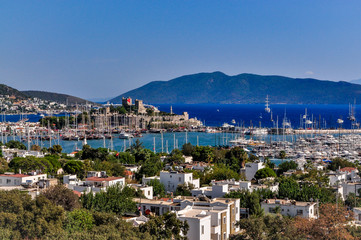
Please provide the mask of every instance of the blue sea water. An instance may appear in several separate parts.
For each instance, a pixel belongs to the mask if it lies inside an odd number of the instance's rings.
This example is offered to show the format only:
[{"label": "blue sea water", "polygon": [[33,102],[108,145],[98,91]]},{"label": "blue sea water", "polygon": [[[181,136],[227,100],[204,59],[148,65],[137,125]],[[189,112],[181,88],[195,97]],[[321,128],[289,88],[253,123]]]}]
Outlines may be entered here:
[{"label": "blue sea water", "polygon": [[[307,114],[309,119],[321,123],[320,127],[334,128],[338,127],[337,120],[340,118],[344,120],[343,128],[351,128],[351,123],[347,118],[349,114],[349,105],[325,105],[279,104],[271,105],[273,123],[271,120],[271,113],[265,113],[265,105],[259,104],[172,104],[173,113],[180,114],[185,111],[189,113],[190,117],[196,117],[208,126],[220,126],[224,123],[231,123],[232,119],[236,120],[236,125],[254,126],[273,127],[278,118],[280,128],[285,115],[290,120],[293,128],[300,128],[300,117],[305,114],[305,110],[307,109]],[[162,111],[169,112],[171,104],[159,104],[155,105]],[[355,111],[356,120],[361,118],[361,106],[356,104]]]},{"label": "blue sea water", "polygon": [[[292,128],[299,128],[301,118],[307,107],[307,114],[310,120],[320,120],[322,128],[326,124],[326,128],[338,128],[337,119],[344,119],[343,128],[351,128],[351,123],[347,118],[349,114],[349,105],[287,105],[285,104],[271,105],[273,121],[271,121],[271,114],[264,111],[265,106],[261,104],[228,104],[172,104],[173,113],[180,114],[187,111],[191,117],[195,117],[203,122],[206,126],[220,126],[224,123],[231,123],[232,119],[236,120],[236,125],[252,126],[273,127],[278,117],[279,121],[279,128],[285,115],[291,122]],[[160,151],[169,152],[175,148],[180,148],[184,143],[189,142],[195,145],[226,145],[228,141],[237,137],[235,133],[222,133],[212,134],[193,132],[183,133],[164,133],[162,137],[161,134],[145,134],[139,139],[146,148],[160,152]],[[112,144],[109,139],[105,140],[88,140],[88,144],[95,148],[101,147],[112,148],[118,151],[122,151],[130,146],[136,139],[127,140],[125,141],[114,136]],[[53,140],[52,144],[60,144],[63,148],[65,152],[69,153],[82,146],[82,141],[71,141]],[[15,115],[7,115],[5,121],[19,121],[21,117],[29,119],[30,122],[37,122],[42,117],[39,115],[29,115],[25,116]],[[154,104],[162,111],[170,112],[170,104]],[[356,120],[361,117],[361,106],[356,106],[355,111]],[[49,147],[50,141],[34,142],[30,144],[37,144],[45,147]],[[4,116],[0,116],[0,121],[4,121]],[[278,136],[272,136],[273,140]],[[8,140],[13,139],[10,136]]]}]

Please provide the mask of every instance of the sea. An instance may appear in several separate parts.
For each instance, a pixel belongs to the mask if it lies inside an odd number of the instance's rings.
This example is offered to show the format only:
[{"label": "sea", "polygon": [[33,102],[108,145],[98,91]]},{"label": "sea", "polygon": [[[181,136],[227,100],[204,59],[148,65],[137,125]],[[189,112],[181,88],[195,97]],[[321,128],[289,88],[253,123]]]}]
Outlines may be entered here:
[{"label": "sea", "polygon": [[[291,104],[275,104],[270,106],[272,112],[266,113],[264,104],[162,104],[153,104],[161,111],[169,112],[171,107],[174,113],[181,114],[188,111],[189,116],[200,120],[204,125],[218,127],[226,123],[234,125],[247,127],[251,126],[258,127],[278,127],[282,127],[282,123],[285,118],[290,122],[292,128],[300,128],[311,127],[306,125],[304,116],[311,121],[316,123],[317,127],[326,128],[337,128],[341,126],[336,120],[343,119],[342,128],[352,128],[352,122],[348,119],[350,111],[349,105],[313,105]],[[177,132],[175,133],[151,134],[144,134],[139,140],[142,142],[143,146],[156,152],[170,152],[175,148],[180,148],[185,143],[191,143],[194,145],[227,145],[229,140],[239,137],[236,133],[210,133],[188,132]],[[105,147],[119,151],[123,151],[128,148],[135,142],[137,138],[128,140],[120,139],[115,136],[112,140],[88,140],[87,143],[94,148]],[[54,140],[50,143],[49,141],[34,142],[29,144],[37,144],[43,147],[47,147],[54,144],[60,144],[63,148],[64,152],[69,153],[82,148],[83,141],[70,141]],[[16,122],[23,118],[27,118],[31,122],[36,122],[42,119],[40,115],[35,114],[33,115],[0,115],[0,121],[5,121]],[[361,115],[361,105],[356,105],[352,110],[356,119],[360,119]]]}]

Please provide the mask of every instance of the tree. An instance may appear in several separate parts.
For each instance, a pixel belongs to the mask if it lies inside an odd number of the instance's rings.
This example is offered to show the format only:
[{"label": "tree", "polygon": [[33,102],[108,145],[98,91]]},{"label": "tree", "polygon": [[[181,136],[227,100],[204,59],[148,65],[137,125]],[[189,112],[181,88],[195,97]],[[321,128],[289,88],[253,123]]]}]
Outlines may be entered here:
[{"label": "tree", "polygon": [[21,150],[25,150],[27,149],[25,145],[22,143],[18,141],[12,140],[11,140],[5,144],[6,147],[11,148],[16,148]]},{"label": "tree", "polygon": [[255,177],[257,180],[260,179],[271,177],[275,177],[277,176],[275,172],[271,169],[267,167],[261,169],[256,172]]},{"label": "tree", "polygon": [[163,168],[163,162],[161,161],[159,156],[154,156],[150,158],[146,160],[145,160],[137,174],[137,178],[139,179],[144,175],[148,177],[149,176],[154,176],[159,174],[159,173]]},{"label": "tree", "polygon": [[50,149],[49,147],[49,152],[52,154],[61,154],[62,150],[63,150],[61,146],[62,145],[53,145]]},{"label": "tree", "polygon": [[277,172],[278,175],[280,175],[287,171],[291,169],[297,169],[298,165],[295,161],[285,161],[280,164],[279,164]]},{"label": "tree", "polygon": [[320,214],[318,219],[314,221],[309,221],[308,219],[298,218],[293,222],[293,226],[296,230],[297,234],[300,238],[309,239],[354,239],[348,230],[347,223],[353,220],[353,215],[352,211],[347,210],[347,208],[342,206],[337,206],[334,204],[321,204],[319,210]]},{"label": "tree", "polygon": [[147,184],[148,186],[152,186],[153,188],[153,192],[154,196],[157,196],[161,197],[165,196],[165,188],[163,184],[157,179],[154,179],[150,180]]},{"label": "tree", "polygon": [[175,213],[166,213],[162,215],[154,217],[151,216],[149,221],[144,224],[140,225],[139,228],[140,232],[148,232],[152,235],[157,237],[157,239],[179,239],[179,240],[183,239],[187,239],[186,235],[187,235],[189,229],[189,225],[186,221],[182,221],[178,219]]},{"label": "tree", "polygon": [[182,151],[178,149],[173,149],[170,155],[170,158],[169,156],[167,160],[169,163],[176,164],[181,164],[185,162],[185,159],[184,159]]},{"label": "tree", "polygon": [[221,180],[233,179],[238,180],[240,179],[240,175],[236,172],[226,166],[222,164],[217,164],[219,165],[214,166],[211,172],[206,174],[204,177],[205,178],[200,181],[204,184],[209,184],[211,181],[212,180],[220,181]]},{"label": "tree", "polygon": [[287,156],[285,151],[283,149],[281,152],[280,150],[279,157],[281,159],[285,159]]},{"label": "tree", "polygon": [[243,190],[241,191],[233,191],[228,193],[223,197],[228,198],[236,198],[240,199],[240,208],[246,208],[249,210],[249,214],[252,215],[258,216],[262,216],[264,212],[263,211],[260,204],[261,201],[268,196],[273,194],[269,189],[268,191],[272,193],[268,194],[265,194],[265,196],[260,197],[260,192],[258,191],[249,192],[248,190]]},{"label": "tree", "polygon": [[192,144],[190,143],[185,143],[182,147],[182,149],[183,155],[187,156],[191,156],[193,152],[194,148]]},{"label": "tree", "polygon": [[91,210],[103,212],[112,212],[121,215],[125,213],[134,213],[136,210],[136,204],[132,198],[136,196],[136,192],[134,189],[127,186],[122,186],[118,184],[107,188],[107,191],[102,191],[93,195],[93,193],[91,192],[87,194],[83,194],[81,198],[81,202],[84,208]]},{"label": "tree", "polygon": [[183,184],[179,184],[176,189],[175,195],[177,196],[181,195],[179,196],[191,196],[191,190],[194,189],[194,185],[192,184],[185,183]]},{"label": "tree", "polygon": [[49,188],[43,192],[43,195],[53,203],[57,205],[62,206],[65,210],[70,211],[80,207],[79,197],[71,190],[67,188],[63,185],[56,185]]},{"label": "tree", "polygon": [[328,169],[334,171],[335,171],[340,168],[349,167],[355,167],[355,164],[351,162],[348,161],[348,160],[340,158],[337,157],[337,158],[332,159],[331,163],[328,165]]},{"label": "tree", "polygon": [[77,209],[75,210],[67,213],[66,223],[65,224],[65,228],[71,233],[78,231],[83,231],[90,230],[93,228],[94,224],[94,220],[93,216],[91,212],[85,209]]},{"label": "tree", "polygon": [[213,149],[211,147],[207,146],[195,146],[193,151],[192,153],[193,161],[210,162],[212,162],[214,157]]},{"label": "tree", "polygon": [[31,148],[32,151],[40,151],[41,149],[42,148],[38,145],[32,145]]},{"label": "tree", "polygon": [[293,234],[293,230],[290,226],[292,219],[286,218],[279,214],[274,215],[256,216],[252,216],[247,219],[241,219],[237,224],[242,230],[239,235],[235,235],[229,239],[236,240],[246,239],[259,240],[277,239],[288,240],[299,239]]},{"label": "tree", "polygon": [[71,161],[67,161],[63,167],[63,170],[69,174],[76,174],[80,177],[82,177],[84,174],[83,167],[83,163],[81,161],[73,160],[69,160]]},{"label": "tree", "polygon": [[287,198],[297,200],[300,193],[300,187],[296,180],[295,180],[291,178],[282,178],[279,183],[279,192],[278,194],[280,198]]}]

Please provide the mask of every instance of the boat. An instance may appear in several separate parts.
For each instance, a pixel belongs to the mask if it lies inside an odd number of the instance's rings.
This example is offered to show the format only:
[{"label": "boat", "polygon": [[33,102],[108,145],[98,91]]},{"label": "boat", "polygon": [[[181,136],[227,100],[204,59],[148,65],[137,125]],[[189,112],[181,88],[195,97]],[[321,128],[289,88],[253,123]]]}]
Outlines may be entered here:
[{"label": "boat", "polygon": [[265,106],[265,112],[270,113],[271,111],[270,106],[269,108],[269,103],[268,94],[266,97],[266,106],[265,104],[266,108]]},{"label": "boat", "polygon": [[133,138],[133,135],[128,133],[123,132],[119,134],[119,138],[122,139],[126,139]]}]

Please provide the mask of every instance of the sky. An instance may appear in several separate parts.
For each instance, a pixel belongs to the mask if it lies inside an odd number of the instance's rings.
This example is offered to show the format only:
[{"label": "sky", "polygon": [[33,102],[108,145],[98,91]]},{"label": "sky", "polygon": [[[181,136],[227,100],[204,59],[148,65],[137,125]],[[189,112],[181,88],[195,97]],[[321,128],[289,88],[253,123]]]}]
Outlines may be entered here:
[{"label": "sky", "polygon": [[137,0],[97,1],[88,0],[66,1],[16,1],[0,0],[0,82],[21,90],[38,90],[64,93],[88,99],[111,98],[150,82],[158,80],[168,80],[184,75],[202,72],[221,71],[229,75],[248,73],[306,78],[310,77],[335,81],[361,79],[361,1],[309,0],[248,0],[218,0],[210,1],[196,0],[168,1]]}]

